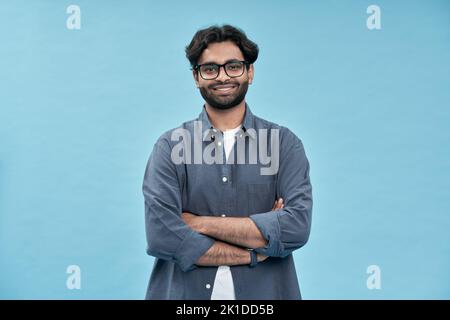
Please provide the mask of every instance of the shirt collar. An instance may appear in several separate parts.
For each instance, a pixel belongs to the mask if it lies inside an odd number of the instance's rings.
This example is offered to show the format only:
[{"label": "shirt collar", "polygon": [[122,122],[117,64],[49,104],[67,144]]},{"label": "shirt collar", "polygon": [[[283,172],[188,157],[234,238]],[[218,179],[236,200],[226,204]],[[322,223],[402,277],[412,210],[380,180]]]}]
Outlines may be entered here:
[{"label": "shirt collar", "polygon": [[[250,109],[249,105],[246,102],[245,107],[245,113],[243,123],[241,129],[245,135],[253,139],[256,139],[256,132],[254,126],[254,116]],[[206,109],[204,105],[198,119],[202,122],[202,128],[205,130],[203,136],[204,140],[211,140],[219,130],[213,127],[209,119]],[[249,131],[248,129],[254,129]]]}]

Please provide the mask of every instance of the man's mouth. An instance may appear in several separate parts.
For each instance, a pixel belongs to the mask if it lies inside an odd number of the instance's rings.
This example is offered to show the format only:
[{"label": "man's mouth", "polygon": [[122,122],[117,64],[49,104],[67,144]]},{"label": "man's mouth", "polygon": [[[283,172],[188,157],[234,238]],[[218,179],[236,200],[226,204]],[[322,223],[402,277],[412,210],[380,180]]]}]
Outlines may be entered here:
[{"label": "man's mouth", "polygon": [[212,89],[214,92],[222,94],[226,94],[231,92],[235,90],[238,86],[237,84],[225,84],[221,85],[215,85]]}]

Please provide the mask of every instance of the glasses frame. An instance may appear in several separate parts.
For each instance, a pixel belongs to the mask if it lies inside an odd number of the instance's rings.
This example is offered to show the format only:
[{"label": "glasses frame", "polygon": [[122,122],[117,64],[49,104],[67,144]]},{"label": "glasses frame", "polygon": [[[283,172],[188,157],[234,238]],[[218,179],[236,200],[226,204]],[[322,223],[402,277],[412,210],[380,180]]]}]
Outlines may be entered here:
[{"label": "glasses frame", "polygon": [[[222,67],[226,75],[231,78],[236,78],[242,76],[244,73],[245,66],[246,67],[248,68],[249,62],[244,60],[237,60],[233,61],[230,61],[223,64],[210,63],[200,64],[195,65],[192,69],[196,71],[204,80],[215,80],[220,74]],[[237,76],[230,76],[227,72],[226,68],[224,67],[228,64],[234,63],[238,63],[236,62],[242,63],[244,66],[243,70],[241,74]],[[218,67],[218,71],[217,75],[213,78],[205,78],[200,70],[200,67],[206,65],[214,65]]]}]

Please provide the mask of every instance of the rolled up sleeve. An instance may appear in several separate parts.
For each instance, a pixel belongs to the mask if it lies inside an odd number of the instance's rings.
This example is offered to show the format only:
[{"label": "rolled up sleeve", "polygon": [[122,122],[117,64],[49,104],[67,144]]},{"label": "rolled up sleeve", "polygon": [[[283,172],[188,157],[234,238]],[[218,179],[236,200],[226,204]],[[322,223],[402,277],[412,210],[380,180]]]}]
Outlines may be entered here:
[{"label": "rolled up sleeve", "polygon": [[311,226],[312,208],[312,189],[309,174],[309,163],[304,150],[302,142],[296,137],[285,155],[280,154],[280,165],[278,175],[278,194],[284,199],[284,208],[279,210],[262,213],[254,214],[250,216],[267,241],[266,247],[254,249],[263,255],[275,257],[286,257],[295,250],[305,245],[308,240]]},{"label": "rolled up sleeve", "polygon": [[214,240],[191,229],[181,218],[182,208],[182,200],[180,186],[175,165],[171,160],[170,152],[170,147],[167,141],[160,139],[155,145],[148,161],[143,182],[143,191],[145,202],[145,221],[147,244],[147,253],[155,257],[177,263],[183,271],[188,271],[196,268],[195,262],[213,245]]}]

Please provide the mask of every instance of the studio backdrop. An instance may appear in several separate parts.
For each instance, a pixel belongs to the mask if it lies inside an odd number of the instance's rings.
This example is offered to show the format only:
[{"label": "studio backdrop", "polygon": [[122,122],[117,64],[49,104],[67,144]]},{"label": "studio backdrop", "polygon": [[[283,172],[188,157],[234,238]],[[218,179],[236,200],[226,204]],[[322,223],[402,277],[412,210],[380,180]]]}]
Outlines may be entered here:
[{"label": "studio backdrop", "polygon": [[293,254],[303,299],[450,299],[450,2],[446,0],[420,1],[286,1],[100,1],[0,0],[0,299],[143,299],[154,259],[146,254],[142,182],[146,164],[156,139],[164,132],[200,114],[203,101],[194,83],[184,49],[199,28],[227,23],[241,28],[260,47],[260,55],[254,66],[256,74],[246,99],[254,114],[287,127],[302,140],[310,163],[314,202],[310,242]]}]

